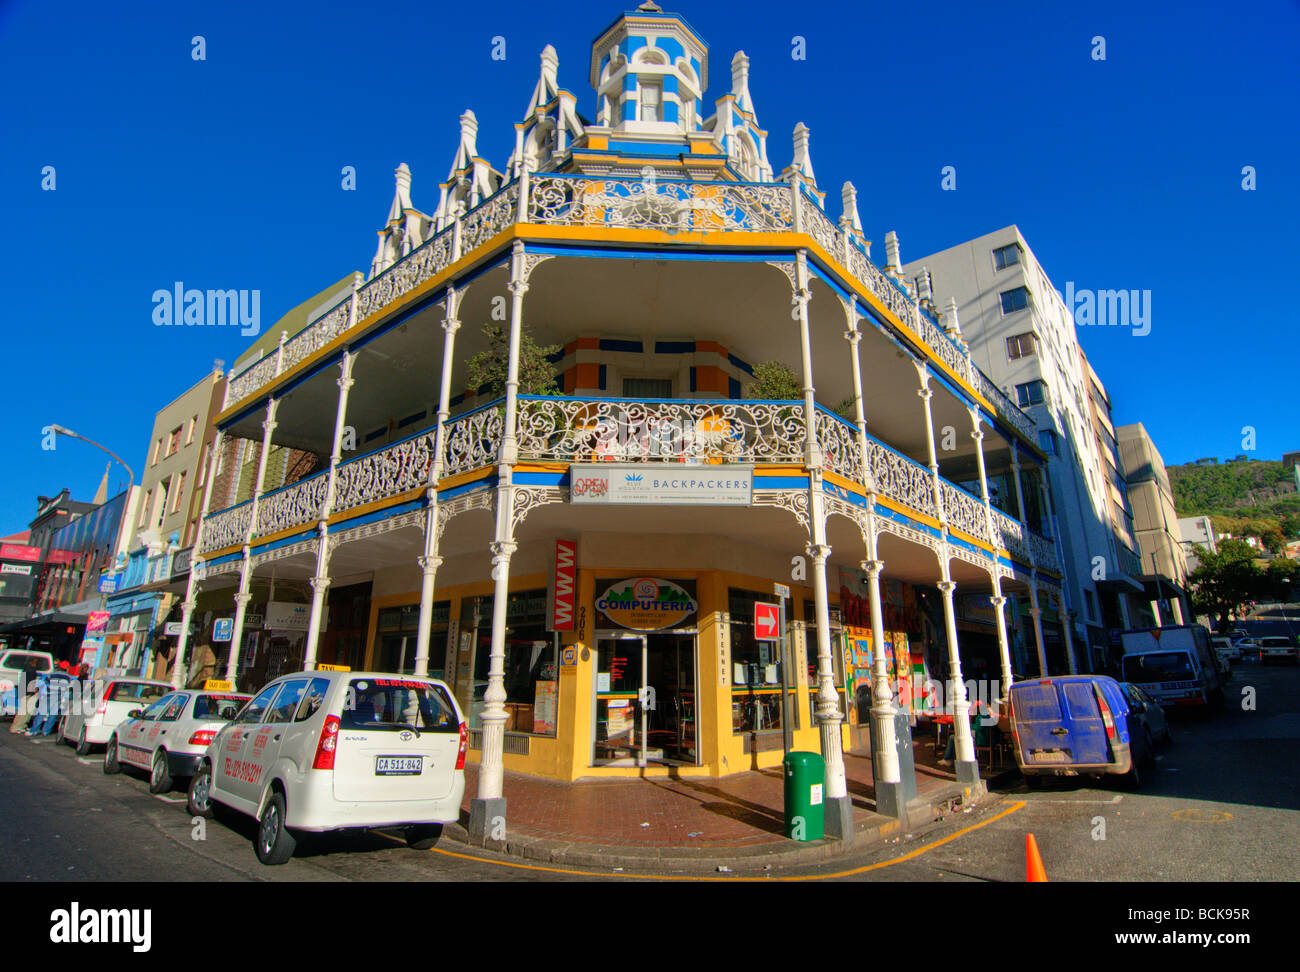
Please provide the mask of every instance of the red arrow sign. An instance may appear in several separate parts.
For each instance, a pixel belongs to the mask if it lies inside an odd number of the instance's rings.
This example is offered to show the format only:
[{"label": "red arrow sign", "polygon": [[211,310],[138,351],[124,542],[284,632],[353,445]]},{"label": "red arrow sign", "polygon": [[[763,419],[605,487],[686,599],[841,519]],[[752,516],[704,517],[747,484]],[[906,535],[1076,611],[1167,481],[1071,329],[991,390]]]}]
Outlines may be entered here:
[{"label": "red arrow sign", "polygon": [[777,640],[779,636],[779,605],[771,603],[756,602],[754,606],[754,634],[755,640]]}]

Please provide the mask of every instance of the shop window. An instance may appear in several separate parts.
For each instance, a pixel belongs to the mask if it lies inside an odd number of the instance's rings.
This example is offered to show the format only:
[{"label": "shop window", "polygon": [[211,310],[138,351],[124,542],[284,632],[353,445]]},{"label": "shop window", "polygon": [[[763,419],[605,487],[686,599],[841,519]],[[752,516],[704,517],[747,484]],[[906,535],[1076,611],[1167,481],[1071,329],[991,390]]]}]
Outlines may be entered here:
[{"label": "shop window", "polygon": [[[375,656],[374,667],[377,671],[414,675],[418,632],[419,604],[381,609],[378,614],[377,633],[378,648]],[[450,601],[433,602],[429,645],[428,672],[430,677],[443,679],[447,677],[444,670],[450,614]]]},{"label": "shop window", "polygon": [[[546,588],[508,594],[504,660],[507,720],[505,730],[555,736],[558,671],[554,635],[546,629]],[[462,639],[468,636],[473,655],[472,678],[463,683],[457,674],[457,694],[469,715],[471,728],[480,728],[488,677],[492,637],[493,596],[466,598],[462,603],[461,625]]]},{"label": "shop window", "polygon": [[755,602],[773,602],[773,595],[732,588],[729,592],[729,606],[732,677],[732,711],[733,733],[743,733],[779,730],[783,727],[781,698],[782,674],[779,641],[755,641],[753,620]]}]

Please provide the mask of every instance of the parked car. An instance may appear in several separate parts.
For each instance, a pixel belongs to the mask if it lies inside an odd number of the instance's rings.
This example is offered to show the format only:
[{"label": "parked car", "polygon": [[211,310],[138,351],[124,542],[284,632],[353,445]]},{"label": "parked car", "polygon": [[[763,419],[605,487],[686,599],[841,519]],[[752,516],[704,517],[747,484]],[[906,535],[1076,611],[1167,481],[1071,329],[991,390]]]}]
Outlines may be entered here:
[{"label": "parked car", "polygon": [[256,818],[255,852],[262,864],[282,864],[292,856],[297,840],[294,832],[383,827],[403,828],[408,845],[422,850],[432,846],[441,835],[443,824],[457,820],[465,786],[464,767],[469,730],[450,689],[440,680],[396,674],[321,670],[279,677],[262,689],[212,741],[189,788],[189,810],[193,815],[210,816],[216,803]]},{"label": "parked car", "polygon": [[1215,636],[1210,638],[1211,646],[1220,657],[1230,664],[1242,660],[1242,653],[1240,648],[1231,638],[1224,636]]},{"label": "parked car", "polygon": [[1140,685],[1164,707],[1185,706],[1200,707],[1205,711],[1221,708],[1224,702],[1223,688],[1225,677],[1218,659],[1210,646],[1207,630],[1197,625],[1191,625],[1124,631],[1121,636],[1124,652],[1122,663],[1122,680]]},{"label": "parked car", "polygon": [[74,742],[79,755],[88,755],[94,746],[106,744],[117,726],[127,719],[130,713],[159,699],[173,689],[171,684],[163,681],[135,678],[117,678],[109,680],[101,680],[80,704],[74,704],[61,722],[58,732],[58,741]]},{"label": "parked car", "polygon": [[1246,660],[1259,661],[1259,646],[1258,642],[1255,638],[1243,635],[1234,639],[1233,643],[1237,650],[1241,659]]},{"label": "parked car", "polygon": [[1009,723],[1017,763],[1029,786],[1036,786],[1044,776],[1065,775],[1120,776],[1130,787],[1140,786],[1142,774],[1139,766],[1153,761],[1154,733],[1135,715],[1119,682],[1106,676],[1078,675],[1017,682],[1011,686]]},{"label": "parked car", "polygon": [[1130,683],[1121,683],[1121,687],[1128,702],[1132,719],[1140,723],[1154,742],[1167,744],[1172,742],[1172,735],[1162,708],[1157,701],[1140,686]]},{"label": "parked car", "polygon": [[149,774],[151,792],[156,794],[170,791],[178,779],[188,783],[198,769],[209,744],[221,728],[232,720],[252,696],[205,689],[178,691],[165,695],[144,709],[136,709],[114,730],[107,743],[103,767],[106,774],[114,774],[125,768],[144,770]]},{"label": "parked car", "polygon": [[1294,664],[1300,664],[1300,649],[1294,639],[1283,636],[1268,636],[1258,639],[1259,649],[1259,658],[1261,662],[1288,661]]},{"label": "parked car", "polygon": [[16,689],[30,661],[35,659],[37,672],[41,674],[49,673],[54,667],[53,657],[49,652],[32,651],[17,649],[7,649],[0,653],[0,714],[11,716],[16,713],[18,700],[16,696]]}]

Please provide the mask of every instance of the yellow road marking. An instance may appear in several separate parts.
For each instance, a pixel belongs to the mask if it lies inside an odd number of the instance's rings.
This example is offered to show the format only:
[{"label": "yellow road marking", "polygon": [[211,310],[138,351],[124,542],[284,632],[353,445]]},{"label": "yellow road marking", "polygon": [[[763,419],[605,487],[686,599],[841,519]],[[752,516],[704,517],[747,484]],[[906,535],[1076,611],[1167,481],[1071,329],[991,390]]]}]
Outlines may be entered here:
[{"label": "yellow road marking", "polygon": [[897,858],[848,870],[822,875],[764,877],[760,876],[728,877],[677,875],[652,875],[627,873],[609,874],[483,858],[433,847],[433,852],[449,857],[482,863],[543,872],[590,877],[650,880],[705,881],[721,882],[734,881],[802,881],[835,879],[864,873],[896,865],[916,858],[936,848],[1012,814],[1026,806],[1026,802],[1020,801],[988,819],[961,829],[948,836],[925,845]]},{"label": "yellow road marking", "polygon": [[1187,808],[1174,811],[1170,814],[1174,819],[1189,822],[1204,822],[1217,823],[1226,822],[1233,819],[1233,815],[1225,811],[1199,808]]}]

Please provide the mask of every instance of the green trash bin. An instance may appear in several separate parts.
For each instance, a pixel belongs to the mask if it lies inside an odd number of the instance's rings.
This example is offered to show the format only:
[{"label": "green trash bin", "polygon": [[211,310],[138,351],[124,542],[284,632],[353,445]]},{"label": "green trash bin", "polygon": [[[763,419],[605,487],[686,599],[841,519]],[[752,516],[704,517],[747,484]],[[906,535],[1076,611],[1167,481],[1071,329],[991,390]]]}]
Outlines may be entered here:
[{"label": "green trash bin", "polygon": [[824,794],[825,764],[821,754],[809,752],[790,752],[784,759],[784,781],[785,835],[792,840],[811,841],[824,839]]}]

